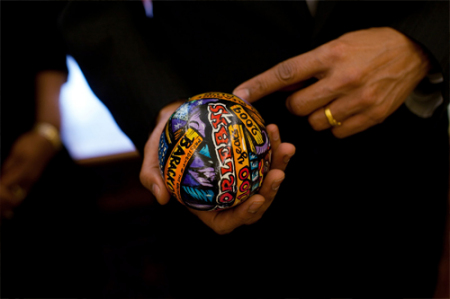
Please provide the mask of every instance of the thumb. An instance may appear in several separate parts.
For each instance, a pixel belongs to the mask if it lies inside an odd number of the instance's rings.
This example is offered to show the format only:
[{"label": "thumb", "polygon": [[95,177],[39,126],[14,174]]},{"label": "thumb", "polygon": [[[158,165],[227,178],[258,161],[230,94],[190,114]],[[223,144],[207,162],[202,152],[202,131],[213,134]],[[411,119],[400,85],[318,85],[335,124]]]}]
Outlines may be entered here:
[{"label": "thumb", "polygon": [[160,136],[164,129],[166,123],[172,113],[182,104],[181,100],[165,106],[160,112],[158,117],[156,126],[150,136],[144,148],[144,157],[140,174],[140,181],[146,188],[152,192],[158,202],[163,205],[168,203],[171,197],[162,179],[160,171],[158,149],[159,151],[159,142]]},{"label": "thumb", "polygon": [[159,163],[158,153],[159,137],[162,130],[160,130],[158,125],[153,131],[148,140],[144,149],[144,157],[141,169],[140,176],[140,180],[143,186],[152,192],[152,193],[158,202],[163,205],[168,203],[170,199],[170,194],[169,194],[161,177]]}]

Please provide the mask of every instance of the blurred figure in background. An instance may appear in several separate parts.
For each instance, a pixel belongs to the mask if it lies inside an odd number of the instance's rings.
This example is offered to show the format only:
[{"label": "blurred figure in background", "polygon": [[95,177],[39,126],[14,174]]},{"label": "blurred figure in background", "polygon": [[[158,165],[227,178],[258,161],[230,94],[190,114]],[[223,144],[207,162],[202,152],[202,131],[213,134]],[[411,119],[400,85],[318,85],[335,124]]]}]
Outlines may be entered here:
[{"label": "blurred figure in background", "polygon": [[3,2],[2,7],[2,86],[1,93],[2,115],[0,196],[1,220],[1,273],[2,297],[65,297],[84,296],[95,293],[94,279],[97,269],[94,257],[97,248],[94,241],[95,228],[94,224],[95,200],[94,192],[90,191],[88,178],[81,168],[76,165],[62,145],[59,137],[60,123],[59,98],[61,88],[67,78],[66,49],[56,27],[57,17],[66,3],[50,2]]},{"label": "blurred figure in background", "polygon": [[[73,1],[64,13],[62,28],[71,53],[77,61],[92,89],[110,110],[120,127],[130,138],[144,157],[141,180],[163,206],[159,210],[160,243],[168,270],[170,292],[173,297],[299,297],[432,297],[436,285],[447,211],[449,158],[448,153],[448,2],[418,1],[411,2],[381,1],[320,1],[315,12],[303,1],[153,1],[153,11],[145,13],[141,1],[84,3]],[[272,185],[278,196],[269,193],[258,211],[249,209],[256,196],[232,210],[221,212],[191,212],[174,200],[170,200],[157,165],[158,140],[166,119],[175,109],[174,101],[209,91],[233,92],[254,103],[268,124],[278,125],[277,139],[295,145],[296,153],[279,160],[289,164],[282,186]],[[436,91],[442,94],[442,100],[431,104],[431,111],[417,111],[406,98],[416,89],[420,93],[425,86],[425,94]],[[344,113],[354,113],[364,120],[358,130],[343,132],[356,123]],[[436,72],[443,74],[443,79],[433,83],[427,78]],[[381,79],[388,88],[364,79]],[[377,113],[360,114],[365,108],[372,113],[375,106]],[[346,104],[356,104],[353,111]]]}]

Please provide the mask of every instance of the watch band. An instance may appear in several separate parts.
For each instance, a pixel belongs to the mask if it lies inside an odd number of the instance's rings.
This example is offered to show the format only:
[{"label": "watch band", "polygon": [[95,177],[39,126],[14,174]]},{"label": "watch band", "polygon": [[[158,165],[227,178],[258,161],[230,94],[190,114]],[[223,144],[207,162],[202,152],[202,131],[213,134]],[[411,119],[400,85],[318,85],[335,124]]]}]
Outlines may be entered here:
[{"label": "watch band", "polygon": [[43,122],[38,122],[40,123],[36,123],[33,129],[34,131],[38,133],[52,143],[52,144],[56,150],[59,150],[62,146],[61,140],[60,138],[58,129],[54,126],[52,124]]}]

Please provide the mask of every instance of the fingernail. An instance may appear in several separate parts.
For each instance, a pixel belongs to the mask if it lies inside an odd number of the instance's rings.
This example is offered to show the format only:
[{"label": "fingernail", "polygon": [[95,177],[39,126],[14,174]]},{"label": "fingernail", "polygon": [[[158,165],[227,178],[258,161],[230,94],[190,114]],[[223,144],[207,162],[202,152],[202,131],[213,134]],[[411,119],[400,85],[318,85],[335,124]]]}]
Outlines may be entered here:
[{"label": "fingernail", "polygon": [[281,179],[273,182],[275,183],[272,184],[272,190],[274,190],[274,191],[278,190],[281,184],[284,179],[285,178]]},{"label": "fingernail", "polygon": [[151,190],[154,196],[157,197],[155,196],[159,195],[160,188],[159,187],[157,184],[153,184]]},{"label": "fingernail", "polygon": [[234,92],[234,95],[242,99],[247,100],[248,100],[250,94],[248,89],[239,89]]},{"label": "fingernail", "polygon": [[288,163],[290,160],[292,156],[293,155],[286,155],[283,160],[285,162],[283,163]]},{"label": "fingernail", "polygon": [[253,214],[257,212],[261,207],[263,205],[264,201],[257,201],[253,203],[252,203],[248,210],[248,212]]}]

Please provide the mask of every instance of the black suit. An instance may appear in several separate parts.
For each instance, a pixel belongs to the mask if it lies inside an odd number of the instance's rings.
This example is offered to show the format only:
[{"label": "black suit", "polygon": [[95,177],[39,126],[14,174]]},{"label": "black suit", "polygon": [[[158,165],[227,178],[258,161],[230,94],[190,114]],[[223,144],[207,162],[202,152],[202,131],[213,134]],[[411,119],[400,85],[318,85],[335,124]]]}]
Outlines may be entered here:
[{"label": "black suit", "polygon": [[[296,144],[297,151],[286,172],[286,178],[274,203],[258,223],[240,228],[225,236],[216,235],[175,201],[161,209],[162,244],[167,245],[166,251],[173,296],[215,296],[250,297],[319,295],[332,296],[431,296],[435,282],[436,268],[441,246],[448,183],[448,147],[446,105],[442,105],[430,119],[420,119],[402,106],[383,123],[357,135],[341,140],[334,138],[329,131],[317,132],[312,130],[306,119],[289,114],[283,103],[287,95],[279,92],[258,101],[255,105],[267,122],[279,124],[282,140]],[[448,104],[448,3],[411,2],[407,3],[354,1],[319,3],[316,19],[312,19],[304,2],[154,2],[154,19],[146,19],[140,3],[89,3],[89,10],[80,3],[70,5],[62,19],[62,26],[68,45],[94,91],[109,108],[120,126],[142,152],[158,111],[170,101],[208,91],[230,92],[240,83],[284,60],[314,48],[349,31],[378,26],[391,26],[400,30],[423,45],[432,55],[444,74],[446,85],[443,89]]]},{"label": "black suit", "polygon": [[[81,297],[98,291],[98,284],[94,283],[93,277],[98,277],[99,254],[98,245],[94,237],[96,218],[95,194],[91,191],[90,184],[92,175],[73,161],[65,147],[53,156],[37,180],[31,187],[25,199],[14,210],[14,218],[1,220],[1,294],[3,298],[16,297]],[[67,72],[66,61],[66,51],[62,37],[58,34],[57,17],[65,4],[60,2],[29,2],[9,1],[2,3],[2,16],[1,47],[2,55],[1,68],[2,74],[1,85],[1,155],[0,166],[5,165],[13,146],[22,135],[30,131],[36,121],[36,77],[42,72],[55,71],[63,73]],[[28,170],[28,166],[15,162],[16,165]],[[86,267],[90,267],[90,273],[85,272]],[[20,156],[27,164],[28,159]]]}]

